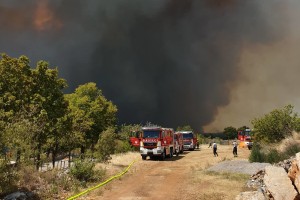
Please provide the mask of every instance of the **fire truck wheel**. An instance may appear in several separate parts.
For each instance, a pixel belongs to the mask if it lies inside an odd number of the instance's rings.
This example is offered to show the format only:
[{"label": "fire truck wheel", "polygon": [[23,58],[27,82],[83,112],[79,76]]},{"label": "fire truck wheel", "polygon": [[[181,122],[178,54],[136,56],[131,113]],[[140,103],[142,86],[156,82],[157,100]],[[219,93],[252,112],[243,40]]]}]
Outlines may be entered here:
[{"label": "fire truck wheel", "polygon": [[146,156],[142,156],[142,160],[146,160]]},{"label": "fire truck wheel", "polygon": [[181,155],[183,152],[183,146],[180,151]]}]

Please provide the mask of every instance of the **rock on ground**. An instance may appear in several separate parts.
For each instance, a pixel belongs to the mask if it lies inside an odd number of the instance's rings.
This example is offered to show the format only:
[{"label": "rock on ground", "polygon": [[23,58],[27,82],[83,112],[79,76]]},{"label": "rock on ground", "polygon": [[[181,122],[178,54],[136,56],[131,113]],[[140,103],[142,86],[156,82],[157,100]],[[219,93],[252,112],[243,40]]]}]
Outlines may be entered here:
[{"label": "rock on ground", "polygon": [[274,199],[277,200],[295,199],[296,198],[298,194],[296,190],[295,190],[291,180],[290,179],[287,175],[286,171],[282,167],[270,166],[266,166],[265,169],[264,183]]}]

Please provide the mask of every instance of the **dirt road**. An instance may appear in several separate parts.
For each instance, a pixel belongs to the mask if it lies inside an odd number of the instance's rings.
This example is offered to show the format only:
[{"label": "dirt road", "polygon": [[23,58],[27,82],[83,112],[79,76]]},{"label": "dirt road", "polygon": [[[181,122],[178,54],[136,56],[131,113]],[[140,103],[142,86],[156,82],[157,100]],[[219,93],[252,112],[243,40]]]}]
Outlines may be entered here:
[{"label": "dirt road", "polygon": [[[250,152],[248,149],[238,149],[239,156],[234,158],[232,154],[232,147],[229,145],[219,145],[218,150],[219,157],[214,157],[211,149],[206,146],[200,146],[200,150],[191,151],[187,151],[177,157],[168,158],[164,161],[154,160],[142,160],[138,152],[129,158],[131,159],[139,159],[124,177],[118,180],[115,180],[103,188],[93,192],[83,199],[132,200],[169,199],[173,200],[206,199],[234,199],[236,195],[245,190],[244,183],[245,179],[231,179],[225,176],[216,175],[212,173],[207,173],[205,169],[218,163],[225,160],[232,160],[247,159]],[[129,159],[124,156],[124,161],[129,162]],[[121,170],[125,166],[119,165]]]}]

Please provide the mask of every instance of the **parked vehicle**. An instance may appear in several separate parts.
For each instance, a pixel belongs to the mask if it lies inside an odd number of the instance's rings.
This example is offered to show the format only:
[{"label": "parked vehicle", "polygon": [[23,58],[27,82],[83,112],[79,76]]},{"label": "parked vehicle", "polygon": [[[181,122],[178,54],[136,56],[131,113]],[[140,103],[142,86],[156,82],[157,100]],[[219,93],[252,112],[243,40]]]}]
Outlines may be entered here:
[{"label": "parked vehicle", "polygon": [[183,140],[184,146],[184,150],[193,150],[195,149],[198,142],[197,143],[197,138],[195,134],[194,135],[193,131],[178,131],[178,132],[183,134]]},{"label": "parked vehicle", "polygon": [[251,137],[251,129],[246,129],[244,130],[238,131],[238,137],[239,143],[239,147],[243,147],[242,148],[246,147],[250,150],[252,149],[253,143]]},{"label": "parked vehicle", "polygon": [[182,153],[183,153],[184,146],[183,145],[183,134],[179,132],[175,132],[174,137],[174,150],[175,148],[174,154],[178,155],[177,156]]},{"label": "parked vehicle", "polygon": [[133,147],[140,147],[140,144],[142,132],[140,131],[132,131],[131,134],[130,139],[129,137],[130,143]]},{"label": "parked vehicle", "polygon": [[147,156],[149,156],[151,160],[154,157],[158,157],[162,160],[164,160],[167,156],[171,158],[173,156],[174,150],[174,132],[172,128],[152,127],[142,127],[142,137],[140,143],[140,152],[143,160],[146,160]]}]

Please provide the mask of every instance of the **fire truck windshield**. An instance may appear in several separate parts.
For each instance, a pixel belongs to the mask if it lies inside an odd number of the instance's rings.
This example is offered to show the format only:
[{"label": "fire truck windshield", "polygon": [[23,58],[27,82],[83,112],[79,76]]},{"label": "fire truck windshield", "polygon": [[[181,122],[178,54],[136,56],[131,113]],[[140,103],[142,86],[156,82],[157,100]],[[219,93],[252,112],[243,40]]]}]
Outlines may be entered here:
[{"label": "fire truck windshield", "polygon": [[193,134],[191,133],[187,133],[189,134],[183,134],[183,138],[186,139],[192,139],[193,138]]},{"label": "fire truck windshield", "polygon": [[160,131],[158,130],[144,130],[143,133],[143,137],[146,138],[159,138],[159,135]]}]

